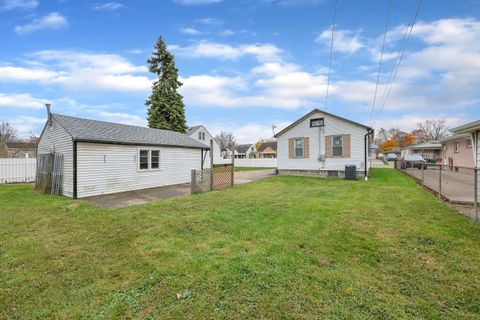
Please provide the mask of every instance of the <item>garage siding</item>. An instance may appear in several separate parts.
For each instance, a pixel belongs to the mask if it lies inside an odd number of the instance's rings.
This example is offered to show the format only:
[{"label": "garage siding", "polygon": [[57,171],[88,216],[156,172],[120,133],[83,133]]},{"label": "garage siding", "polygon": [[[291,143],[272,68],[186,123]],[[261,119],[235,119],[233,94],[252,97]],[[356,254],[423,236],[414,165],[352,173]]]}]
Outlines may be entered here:
[{"label": "garage siding", "polygon": [[[191,169],[200,169],[201,164],[200,149],[165,147],[143,147],[107,144],[79,142],[77,146],[77,194],[79,198],[83,197],[121,192],[190,182],[191,176]],[[151,149],[160,150],[160,170],[150,171],[138,171],[138,149]]]},{"label": "garage siding", "polygon": [[[278,137],[278,169],[283,170],[328,170],[343,171],[346,165],[352,164],[357,166],[357,170],[364,170],[364,137],[367,132],[366,128],[351,123],[323,113],[318,112],[313,114],[309,117]],[[319,155],[325,155],[325,136],[339,135],[350,134],[351,142],[350,140],[351,152],[350,157],[346,158],[326,158],[324,162],[318,160]],[[288,152],[289,148],[288,144],[289,138],[309,137],[309,157],[300,159],[290,158]],[[320,129],[317,127],[310,127],[310,119],[320,118],[324,118],[325,125],[324,132],[321,133],[321,138],[319,142]]]},{"label": "garage siding", "polygon": [[47,124],[39,142],[38,147],[38,154],[59,153],[63,155],[63,161],[62,180],[60,189],[60,193],[73,198],[73,144],[71,135],[59,124],[57,120],[53,117],[51,126]]}]

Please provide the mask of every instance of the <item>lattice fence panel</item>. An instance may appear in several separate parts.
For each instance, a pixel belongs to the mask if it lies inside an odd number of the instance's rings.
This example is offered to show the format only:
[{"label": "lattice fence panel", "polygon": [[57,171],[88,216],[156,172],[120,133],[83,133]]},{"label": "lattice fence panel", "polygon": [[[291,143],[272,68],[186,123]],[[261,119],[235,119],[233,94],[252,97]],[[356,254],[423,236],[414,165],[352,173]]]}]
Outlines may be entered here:
[{"label": "lattice fence panel", "polygon": [[63,165],[63,155],[59,154],[55,154],[43,154],[37,156],[37,164],[36,181],[35,188],[45,193],[54,194],[59,194],[61,185],[62,177],[61,173]]},{"label": "lattice fence panel", "polygon": [[204,192],[212,191],[211,190],[211,169],[198,170],[194,169],[192,171],[191,193]]}]

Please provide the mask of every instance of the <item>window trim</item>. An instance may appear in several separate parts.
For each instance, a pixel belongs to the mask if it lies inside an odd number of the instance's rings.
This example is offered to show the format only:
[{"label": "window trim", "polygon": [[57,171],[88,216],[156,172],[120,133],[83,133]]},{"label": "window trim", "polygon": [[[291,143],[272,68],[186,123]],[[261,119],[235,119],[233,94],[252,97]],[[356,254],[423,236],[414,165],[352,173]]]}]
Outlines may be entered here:
[{"label": "window trim", "polygon": [[[313,127],[321,127],[325,126],[325,122],[323,121],[325,121],[323,117],[319,117],[321,118],[314,118],[310,119],[310,125],[311,129]],[[318,126],[312,126],[312,122],[317,121],[319,121],[320,120],[322,121],[322,125]]]},{"label": "window trim", "polygon": [[[296,159],[300,159],[305,158],[305,143],[304,138],[294,138],[293,141],[294,147],[293,145],[294,153],[294,158]],[[296,143],[297,141],[301,141],[302,145],[302,154],[301,156],[297,156],[297,150]]]},{"label": "window trim", "polygon": [[473,148],[473,142],[471,138],[470,138],[466,140],[466,148]]},{"label": "window trim", "polygon": [[[144,172],[161,171],[161,150],[158,148],[143,148],[139,147],[138,149],[137,147],[137,157],[138,161],[136,164],[137,168],[137,172]],[[140,152],[143,151],[147,151],[148,153],[148,168],[142,169],[140,167]],[[158,151],[158,168],[152,168],[152,151]]]},{"label": "window trim", "polygon": [[[332,138],[332,145],[331,143],[332,149],[332,157],[335,158],[343,158],[344,152],[344,142],[343,135],[333,135]],[[338,138],[336,137],[340,137],[341,140],[341,155],[334,155],[334,152],[335,148],[340,148],[335,146],[334,143],[335,138]]]}]

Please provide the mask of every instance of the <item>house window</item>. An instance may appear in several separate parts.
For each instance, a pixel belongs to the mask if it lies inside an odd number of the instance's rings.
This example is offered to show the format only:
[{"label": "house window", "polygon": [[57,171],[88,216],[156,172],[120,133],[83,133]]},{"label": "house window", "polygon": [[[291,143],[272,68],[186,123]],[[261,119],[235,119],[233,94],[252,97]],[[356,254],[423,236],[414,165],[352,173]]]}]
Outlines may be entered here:
[{"label": "house window", "polygon": [[199,132],[199,140],[205,140],[205,132]]},{"label": "house window", "polygon": [[151,150],[151,169],[158,169],[159,167],[159,150]]},{"label": "house window", "polygon": [[343,136],[339,135],[340,136],[334,136],[333,138],[332,151],[332,155],[335,157],[342,157],[343,155]]},{"label": "house window", "polygon": [[148,170],[149,166],[149,150],[140,150],[139,153],[139,169],[142,170]]},{"label": "house window", "polygon": [[467,139],[466,142],[466,147],[468,148],[472,148],[472,140],[471,139]]},{"label": "house window", "polygon": [[459,152],[459,143],[458,142],[454,142],[454,152],[457,153]]},{"label": "house window", "polygon": [[295,157],[298,158],[303,158],[304,156],[304,142],[303,138],[298,138],[300,139],[295,139],[294,141]]},{"label": "house window", "polygon": [[319,127],[324,126],[324,118],[317,118],[313,119],[310,119],[310,127]]}]

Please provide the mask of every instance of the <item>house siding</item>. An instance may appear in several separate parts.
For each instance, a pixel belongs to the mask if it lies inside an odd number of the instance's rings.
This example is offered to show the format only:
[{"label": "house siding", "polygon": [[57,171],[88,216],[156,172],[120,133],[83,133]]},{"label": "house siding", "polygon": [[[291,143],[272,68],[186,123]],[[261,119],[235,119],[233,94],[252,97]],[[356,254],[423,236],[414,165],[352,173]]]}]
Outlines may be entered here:
[{"label": "house siding", "polygon": [[53,116],[51,126],[47,124],[40,139],[38,146],[38,155],[51,153],[55,152],[63,155],[62,180],[60,190],[60,194],[73,197],[73,143],[71,135],[59,124]]},{"label": "house siding", "polygon": [[[218,164],[223,163],[225,162],[221,155],[221,150],[220,146],[216,141],[204,127],[200,127],[197,129],[192,133],[190,135],[191,138],[196,140],[208,147],[210,147],[210,140],[213,140],[213,160],[214,164]],[[205,168],[210,166],[210,155],[208,151],[207,152],[207,156],[206,154],[204,166]],[[199,132],[204,132],[205,134],[205,140],[200,140],[199,137]]]},{"label": "house siding", "polygon": [[[196,149],[173,147],[143,147],[94,143],[87,143],[79,142],[77,146],[77,194],[79,198],[90,196],[114,193],[184,183],[189,183],[191,178],[191,169],[200,169],[201,165],[200,149]],[[160,150],[160,170],[150,171],[138,171],[138,149],[150,149]]]},{"label": "house siding", "polygon": [[451,165],[461,167],[473,168],[475,165],[474,160],[474,156],[473,143],[471,147],[467,147],[467,140],[471,139],[465,139],[461,140],[457,140],[458,144],[458,152],[455,152],[455,141],[445,142],[443,145],[443,165]]},{"label": "house siding", "polygon": [[[364,158],[364,138],[368,129],[320,112],[316,112],[293,127],[278,137],[278,146],[277,150],[278,164],[278,169],[280,170],[297,172],[303,170],[311,172],[316,170],[337,171],[344,171],[346,165],[356,165],[357,171],[361,171],[365,169]],[[324,162],[318,160],[319,155],[326,155],[326,143],[328,143],[326,136],[343,135],[350,135],[350,157],[326,157]],[[293,159],[289,156],[289,139],[297,137],[309,137],[309,158]],[[310,128],[310,119],[322,117],[325,119],[324,132],[320,133],[319,127]],[[327,154],[332,155],[329,151]]]}]

